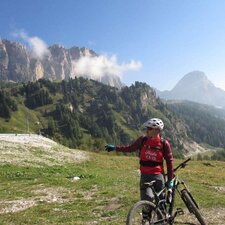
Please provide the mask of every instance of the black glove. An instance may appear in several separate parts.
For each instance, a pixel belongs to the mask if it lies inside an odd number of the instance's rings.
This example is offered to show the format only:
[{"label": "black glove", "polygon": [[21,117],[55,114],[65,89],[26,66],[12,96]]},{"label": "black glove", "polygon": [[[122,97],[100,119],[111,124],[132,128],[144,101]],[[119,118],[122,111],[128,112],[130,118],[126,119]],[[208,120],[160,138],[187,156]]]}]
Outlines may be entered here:
[{"label": "black glove", "polygon": [[107,144],[106,146],[105,144],[105,150],[109,152],[114,151],[116,149],[115,145],[111,144]]}]

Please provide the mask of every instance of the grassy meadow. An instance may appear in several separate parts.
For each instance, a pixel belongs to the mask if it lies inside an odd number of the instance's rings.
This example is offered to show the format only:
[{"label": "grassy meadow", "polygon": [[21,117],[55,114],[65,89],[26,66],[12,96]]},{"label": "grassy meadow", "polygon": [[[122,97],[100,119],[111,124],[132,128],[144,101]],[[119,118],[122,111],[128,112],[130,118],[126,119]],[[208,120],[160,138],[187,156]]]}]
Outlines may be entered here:
[{"label": "grassy meadow", "polygon": [[[138,158],[133,156],[131,157],[109,153],[87,152],[89,160],[78,163],[67,163],[63,165],[49,166],[39,166],[34,164],[31,166],[23,166],[7,163],[1,163],[0,168],[0,224],[5,225],[10,225],[41,224],[45,225],[52,224],[78,225],[82,224],[117,225],[125,224],[127,212],[133,204],[139,200],[139,183]],[[204,213],[206,213],[209,220],[209,224],[223,224],[218,221],[212,220],[209,212],[214,212],[217,208],[221,210],[225,209],[225,196],[224,192],[225,184],[225,163],[213,161],[190,161],[188,166],[184,169],[179,171],[179,175],[184,179]],[[185,208],[179,199],[177,199],[177,206]],[[175,160],[175,165],[179,164],[182,160]],[[182,223],[175,224],[191,224],[185,223],[181,218]],[[80,180],[75,180],[74,177],[80,177]],[[72,150],[76,155],[76,150]],[[192,224],[199,224],[194,222]]]}]

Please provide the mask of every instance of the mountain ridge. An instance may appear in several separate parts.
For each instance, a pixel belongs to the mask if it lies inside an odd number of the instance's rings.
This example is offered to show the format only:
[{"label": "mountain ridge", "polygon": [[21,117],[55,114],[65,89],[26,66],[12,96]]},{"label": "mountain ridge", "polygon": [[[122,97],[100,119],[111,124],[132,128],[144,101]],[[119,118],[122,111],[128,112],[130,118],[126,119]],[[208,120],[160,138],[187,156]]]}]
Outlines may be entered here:
[{"label": "mountain ridge", "polygon": [[225,108],[225,91],[215,86],[207,77],[204,72],[198,71],[192,71],[179,80],[172,90],[168,91],[162,91],[162,92],[157,90],[157,95],[161,98],[171,100],[187,100],[204,104],[212,105]]},{"label": "mountain ridge", "polygon": [[[53,80],[61,80],[65,79],[67,80],[76,76],[84,76],[83,74],[79,74],[76,69],[76,62],[83,57],[98,57],[99,55],[92,50],[84,47],[80,48],[75,46],[67,49],[61,45],[55,44],[51,46],[42,53],[44,54],[38,56],[33,54],[26,46],[18,42],[13,42],[6,39],[0,39],[0,80],[11,80],[17,82],[21,82],[34,81],[43,78]],[[102,77],[94,77],[94,79],[103,83],[121,88],[123,85],[120,80],[119,76],[114,75],[105,73]],[[92,74],[86,74],[84,77],[93,78]]]}]

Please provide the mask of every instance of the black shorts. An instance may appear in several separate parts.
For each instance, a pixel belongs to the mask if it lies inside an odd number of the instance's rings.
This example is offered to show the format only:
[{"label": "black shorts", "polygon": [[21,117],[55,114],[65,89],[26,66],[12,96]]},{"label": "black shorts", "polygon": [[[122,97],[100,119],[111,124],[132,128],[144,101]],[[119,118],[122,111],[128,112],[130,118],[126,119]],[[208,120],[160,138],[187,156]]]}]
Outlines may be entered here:
[{"label": "black shorts", "polygon": [[[144,183],[154,181],[152,180],[156,180],[155,184],[154,182],[154,187],[156,191],[157,192],[161,191],[165,186],[165,183],[164,174],[141,174],[140,183],[140,194],[141,200],[146,200],[150,201],[154,198],[153,194],[151,190],[151,188],[147,188],[147,190],[144,186]],[[164,195],[160,196],[163,197],[163,196]]]}]

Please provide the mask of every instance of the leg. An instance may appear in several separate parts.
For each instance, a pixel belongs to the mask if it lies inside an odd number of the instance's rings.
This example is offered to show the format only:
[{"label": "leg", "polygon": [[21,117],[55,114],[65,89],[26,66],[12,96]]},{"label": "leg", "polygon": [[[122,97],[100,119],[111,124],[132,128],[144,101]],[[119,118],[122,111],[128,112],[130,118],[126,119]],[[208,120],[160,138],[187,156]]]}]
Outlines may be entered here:
[{"label": "leg", "polygon": [[[155,184],[154,182],[154,187],[156,191],[157,192],[161,191],[165,186],[164,174],[141,174],[140,183],[140,194],[141,200],[145,200],[152,201],[154,197],[152,192],[151,192],[150,188],[146,189],[144,186],[144,183],[154,181],[152,180],[156,180]],[[161,198],[163,197],[162,195]]]},{"label": "leg", "polygon": [[[152,202],[153,202],[154,198],[154,196],[151,188],[146,188],[144,185],[144,183],[154,181],[152,180],[156,180],[154,187],[157,192],[161,190],[162,183],[160,178],[157,175],[141,174],[140,183],[140,190],[141,200],[146,200]],[[146,207],[142,209],[142,213],[143,221],[150,221],[152,216],[151,209],[147,207]]]}]

